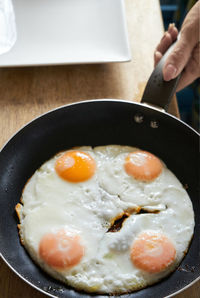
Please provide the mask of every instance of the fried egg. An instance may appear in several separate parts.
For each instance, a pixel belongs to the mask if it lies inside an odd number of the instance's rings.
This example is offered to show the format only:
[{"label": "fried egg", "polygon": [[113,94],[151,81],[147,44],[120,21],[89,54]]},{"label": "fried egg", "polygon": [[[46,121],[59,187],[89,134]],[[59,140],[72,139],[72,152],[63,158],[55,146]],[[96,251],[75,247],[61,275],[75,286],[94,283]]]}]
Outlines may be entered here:
[{"label": "fried egg", "polygon": [[42,165],[28,181],[23,190],[21,202],[16,205],[16,210],[20,221],[19,228],[20,240],[34,261],[49,274],[55,278],[78,290],[95,293],[105,294],[122,294],[140,289],[159,281],[177,268],[187,251],[193,234],[194,226],[194,214],[191,201],[186,191],[175,176],[158,157],[149,152],[128,146],[110,145],[109,146],[87,147],[76,148],[59,153]]}]

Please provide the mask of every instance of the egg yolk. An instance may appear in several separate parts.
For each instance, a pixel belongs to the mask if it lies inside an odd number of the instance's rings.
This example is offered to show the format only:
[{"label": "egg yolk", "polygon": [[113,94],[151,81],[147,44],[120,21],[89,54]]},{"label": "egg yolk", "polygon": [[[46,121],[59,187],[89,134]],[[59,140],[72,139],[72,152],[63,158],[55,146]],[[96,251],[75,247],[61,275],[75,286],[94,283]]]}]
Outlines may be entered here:
[{"label": "egg yolk", "polygon": [[85,181],[92,177],[94,174],[96,166],[94,159],[88,154],[84,152],[78,151],[69,151],[65,153],[61,156],[61,157],[57,159],[55,165],[55,169],[58,175],[65,180],[69,181],[70,182],[80,182]]},{"label": "egg yolk", "polygon": [[136,180],[147,181],[151,181],[158,177],[160,174],[162,170],[162,164],[160,160],[157,157],[150,153],[145,151],[134,151],[136,152],[128,153],[130,154],[126,157],[124,167],[127,174],[134,177]]},{"label": "egg yolk", "polygon": [[173,244],[165,235],[158,233],[143,233],[135,240],[131,249],[131,260],[136,267],[149,273],[157,273],[167,268],[175,259],[176,251]]},{"label": "egg yolk", "polygon": [[83,256],[84,254],[84,247],[80,243],[80,237],[79,235],[67,232],[65,230],[61,230],[56,233],[49,233],[43,236],[39,244],[39,254],[42,260],[50,266],[59,270],[67,269],[78,264]]}]

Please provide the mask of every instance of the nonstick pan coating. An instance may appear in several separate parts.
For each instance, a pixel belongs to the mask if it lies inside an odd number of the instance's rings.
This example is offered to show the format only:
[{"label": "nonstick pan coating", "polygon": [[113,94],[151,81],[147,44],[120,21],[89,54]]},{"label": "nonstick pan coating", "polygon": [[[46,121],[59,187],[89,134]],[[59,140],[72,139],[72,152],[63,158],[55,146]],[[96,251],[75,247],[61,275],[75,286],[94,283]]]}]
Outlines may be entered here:
[{"label": "nonstick pan coating", "polygon": [[20,198],[22,190],[28,179],[39,166],[58,152],[76,146],[89,145],[94,146],[112,144],[129,145],[150,151],[162,159],[183,184],[187,186],[187,190],[193,203],[195,215],[195,232],[189,251],[178,269],[167,278],[156,284],[140,291],[127,295],[121,295],[121,297],[158,297],[163,297],[174,294],[199,278],[200,272],[200,258],[199,254],[200,248],[200,213],[198,176],[199,160],[198,144],[199,136],[195,131],[181,121],[166,113],[139,104],[117,100],[94,100],[65,106],[45,114],[31,122],[23,128],[5,145],[0,154],[0,208],[1,212],[0,225],[0,250],[3,258],[11,268],[21,277],[33,286],[44,292],[56,297],[90,297],[94,295],[79,293],[46,275],[30,258],[20,243],[17,228],[18,221],[14,209]]}]

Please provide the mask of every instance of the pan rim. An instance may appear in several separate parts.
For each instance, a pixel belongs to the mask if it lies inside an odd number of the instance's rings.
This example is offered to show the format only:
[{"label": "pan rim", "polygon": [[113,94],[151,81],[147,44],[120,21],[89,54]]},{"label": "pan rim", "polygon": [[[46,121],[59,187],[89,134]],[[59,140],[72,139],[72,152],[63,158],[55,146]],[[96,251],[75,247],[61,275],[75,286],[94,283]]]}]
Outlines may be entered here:
[{"label": "pan rim", "polygon": [[[67,104],[62,105],[52,109],[39,115],[23,125],[13,134],[11,136],[6,142],[0,149],[0,154],[10,141],[22,130],[26,127],[30,125],[30,124],[47,115],[67,107],[83,104],[99,102],[115,102],[131,104],[152,110],[158,112],[160,112],[168,117],[170,117],[178,121],[182,124],[190,129],[195,135],[200,136],[200,134],[194,129],[189,125],[180,119],[175,116],[170,114],[166,111],[159,110],[155,108],[150,106],[146,106],[144,103],[134,102],[130,100],[119,99],[105,98],[106,99],[102,98],[100,99],[96,99],[82,100],[75,102]],[[29,281],[13,268],[12,266],[3,255],[0,251],[0,256],[5,263],[16,275],[33,288],[34,288],[47,296],[55,298],[58,297],[41,289],[41,288],[34,284]],[[172,297],[182,292],[193,285],[194,284],[199,280],[200,280],[200,276],[181,289],[165,297],[166,298]]]},{"label": "pan rim", "polygon": [[165,298],[175,297],[173,296],[176,295],[184,291],[189,288],[193,285],[200,280],[200,276],[194,280],[189,284],[183,288],[175,292],[174,293],[164,297]]},{"label": "pan rim", "polygon": [[138,102],[134,102],[130,100],[119,99],[105,98],[106,99],[102,98],[100,99],[96,99],[82,100],[75,102],[59,106],[55,108],[41,114],[35,117],[34,118],[23,125],[14,133],[9,137],[9,138],[3,145],[0,149],[0,154],[6,146],[11,140],[13,138],[22,130],[29,125],[35,121],[51,113],[64,108],[81,104],[93,103],[96,102],[115,102],[131,104],[135,105],[158,112],[159,112],[180,122],[182,124],[187,127],[191,130],[198,136],[200,137],[200,133],[199,133],[193,128],[182,120],[164,110],[160,110],[152,106],[147,105],[144,103]]}]

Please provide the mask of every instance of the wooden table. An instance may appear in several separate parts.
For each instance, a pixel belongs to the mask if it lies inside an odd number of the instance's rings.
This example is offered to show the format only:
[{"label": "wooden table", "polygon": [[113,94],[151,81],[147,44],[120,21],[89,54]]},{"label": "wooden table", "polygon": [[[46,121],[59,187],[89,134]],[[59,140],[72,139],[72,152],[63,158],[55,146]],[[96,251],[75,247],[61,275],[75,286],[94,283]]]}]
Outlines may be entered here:
[{"label": "wooden table", "polygon": [[[130,0],[126,0],[127,19],[130,44],[133,58],[131,62],[125,63],[102,64],[88,65],[30,67],[28,68],[10,68],[0,69],[0,147],[20,128],[35,117],[54,108],[70,103],[87,99],[102,98],[108,98],[123,99],[131,101],[140,101],[144,87],[153,68],[153,52],[158,42],[163,34],[163,27],[159,4],[159,0],[153,0],[149,1],[143,0],[138,1]],[[46,296],[29,286],[13,273],[0,258],[0,298],[41,298]],[[178,298],[195,298],[200,297],[200,281],[181,294],[177,295]],[[169,112],[178,116],[178,111],[175,98],[170,107]]]}]

